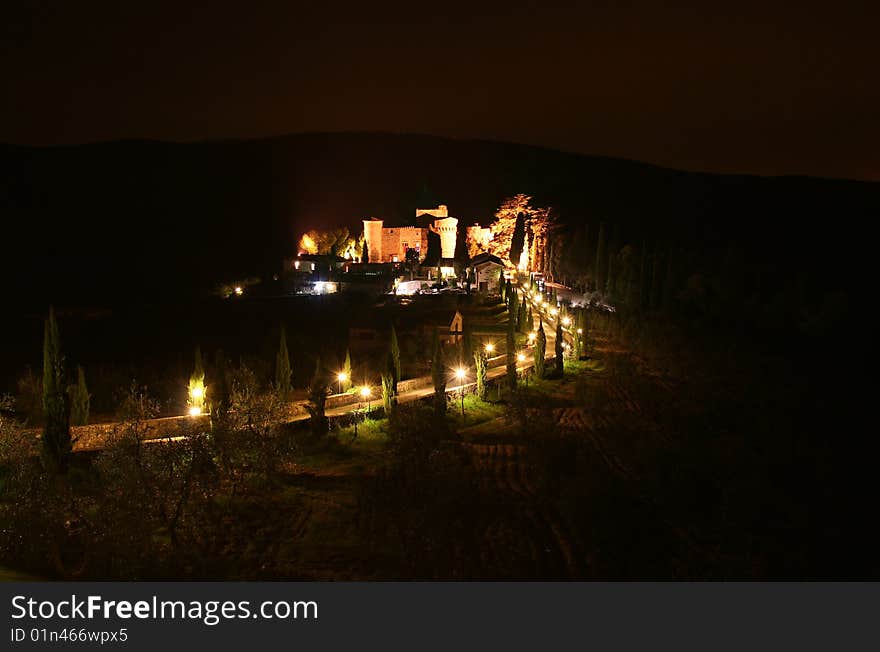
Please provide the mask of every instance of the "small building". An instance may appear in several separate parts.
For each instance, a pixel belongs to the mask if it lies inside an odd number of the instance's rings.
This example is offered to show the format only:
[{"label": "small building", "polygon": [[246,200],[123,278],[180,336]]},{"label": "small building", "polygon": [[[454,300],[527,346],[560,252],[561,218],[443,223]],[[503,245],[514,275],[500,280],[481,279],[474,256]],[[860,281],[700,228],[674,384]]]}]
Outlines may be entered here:
[{"label": "small building", "polygon": [[470,264],[476,289],[481,292],[486,292],[493,293],[498,292],[504,268],[502,261],[497,257],[491,254],[486,253],[482,253],[471,259]]}]

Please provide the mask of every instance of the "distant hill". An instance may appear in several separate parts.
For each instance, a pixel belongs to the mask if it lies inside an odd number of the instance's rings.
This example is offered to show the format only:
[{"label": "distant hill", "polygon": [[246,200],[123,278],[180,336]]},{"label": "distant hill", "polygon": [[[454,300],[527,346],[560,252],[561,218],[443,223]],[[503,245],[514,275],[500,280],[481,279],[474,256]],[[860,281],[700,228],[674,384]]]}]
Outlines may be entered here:
[{"label": "distant hill", "polygon": [[267,139],[183,144],[135,141],[59,147],[0,146],[0,214],[3,223],[2,254],[6,300],[39,307],[49,303],[124,303],[144,297],[181,297],[208,290],[219,280],[254,274],[271,274],[295,247],[298,236],[306,228],[358,224],[366,216],[379,216],[391,221],[407,221],[420,201],[441,201],[466,222],[488,222],[501,198],[521,192],[533,195],[537,203],[553,205],[563,223],[616,224],[622,241],[649,238],[683,242],[710,252],[735,241],[766,260],[791,265],[827,266],[829,274],[843,274],[840,266],[854,262],[848,249],[880,214],[880,184],[807,178],[766,178],[682,172],[631,161],[571,154],[528,146],[412,135],[364,134],[305,134]]}]

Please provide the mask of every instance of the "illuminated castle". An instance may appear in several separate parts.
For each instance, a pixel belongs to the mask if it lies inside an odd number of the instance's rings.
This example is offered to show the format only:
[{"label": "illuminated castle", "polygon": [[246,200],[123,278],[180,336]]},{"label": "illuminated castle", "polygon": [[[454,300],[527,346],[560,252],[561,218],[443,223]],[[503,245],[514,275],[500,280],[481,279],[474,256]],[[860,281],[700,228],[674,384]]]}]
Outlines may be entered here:
[{"label": "illuminated castle", "polygon": [[457,238],[458,218],[448,216],[448,209],[446,205],[440,205],[436,208],[416,209],[416,220],[423,216],[429,216],[434,218],[432,222],[426,226],[385,227],[383,220],[372,218],[363,221],[365,239],[370,263],[385,262],[403,262],[406,258],[407,250],[414,250],[420,262],[427,253],[429,231],[440,236],[441,258],[450,260],[454,257]]}]

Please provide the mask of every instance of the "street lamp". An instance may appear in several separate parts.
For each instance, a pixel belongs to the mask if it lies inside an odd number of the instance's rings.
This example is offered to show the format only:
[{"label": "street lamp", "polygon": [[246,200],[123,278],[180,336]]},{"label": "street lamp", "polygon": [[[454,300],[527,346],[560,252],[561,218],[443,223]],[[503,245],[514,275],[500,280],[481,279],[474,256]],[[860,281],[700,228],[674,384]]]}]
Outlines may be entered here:
[{"label": "street lamp", "polygon": [[460,389],[461,406],[461,410],[463,420],[465,415],[464,408],[464,380],[466,376],[466,372],[464,368],[460,367],[455,371],[455,377],[459,380],[460,384],[459,391]]},{"label": "street lamp", "polygon": [[370,387],[365,385],[365,386],[361,387],[360,392],[360,396],[362,400],[366,400],[368,404],[367,409],[367,413],[369,413],[370,409],[371,390]]},{"label": "street lamp", "polygon": [[487,343],[484,348],[485,348],[486,353],[489,354],[493,353],[495,349],[495,347],[493,343]]},{"label": "street lamp", "polygon": [[344,372],[340,372],[337,374],[337,378],[339,385],[339,392],[341,395],[342,391],[342,386],[348,379],[348,375]]},{"label": "street lamp", "polygon": [[571,325],[571,319],[567,316],[565,317],[564,317],[562,321],[564,326],[568,327],[569,326]]}]

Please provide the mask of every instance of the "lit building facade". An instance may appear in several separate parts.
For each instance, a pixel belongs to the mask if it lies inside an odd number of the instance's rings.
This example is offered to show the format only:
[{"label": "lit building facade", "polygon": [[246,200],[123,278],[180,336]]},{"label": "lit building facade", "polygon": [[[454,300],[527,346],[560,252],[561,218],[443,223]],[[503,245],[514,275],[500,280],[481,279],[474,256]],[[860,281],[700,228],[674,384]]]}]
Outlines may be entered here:
[{"label": "lit building facade", "polygon": [[406,260],[407,250],[413,249],[420,261],[426,256],[428,247],[428,232],[439,234],[441,245],[441,258],[454,258],[457,237],[458,219],[449,216],[447,206],[441,205],[435,208],[416,209],[416,218],[427,216],[436,218],[426,227],[414,226],[385,226],[383,220],[375,218],[364,220],[364,234],[370,263],[402,262]]}]

